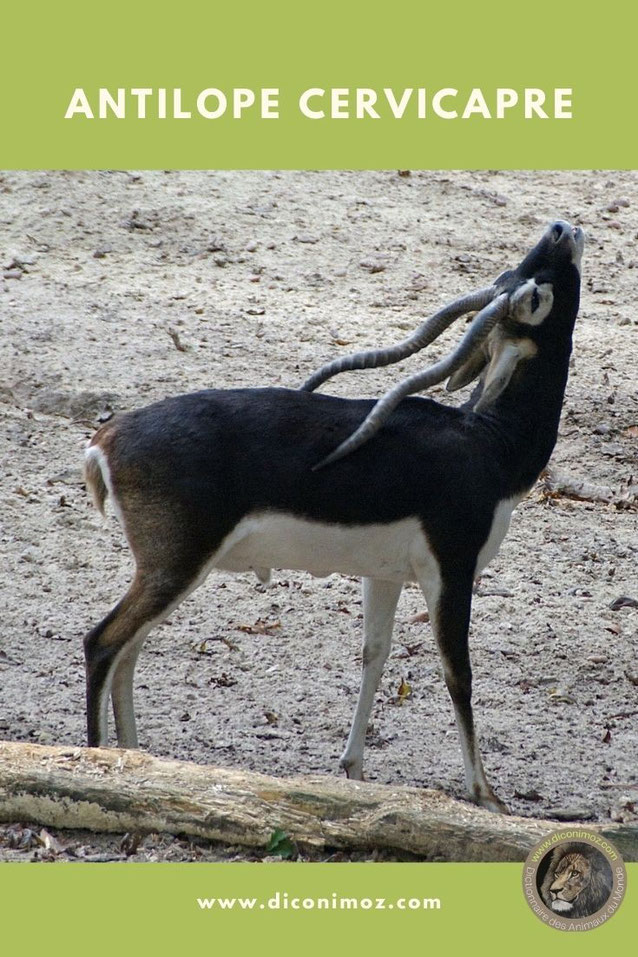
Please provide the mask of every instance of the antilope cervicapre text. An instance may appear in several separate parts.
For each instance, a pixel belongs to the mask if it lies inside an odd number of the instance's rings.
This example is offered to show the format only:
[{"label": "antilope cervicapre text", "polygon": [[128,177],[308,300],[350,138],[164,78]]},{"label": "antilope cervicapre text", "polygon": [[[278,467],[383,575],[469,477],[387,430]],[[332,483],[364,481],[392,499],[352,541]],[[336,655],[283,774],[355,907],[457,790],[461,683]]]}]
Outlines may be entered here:
[{"label": "antilope cervicapre text", "polygon": [[[388,653],[397,603],[404,581],[417,580],[425,595],[458,725],[469,797],[491,810],[505,810],[486,780],[474,731],[468,634],[473,581],[500,548],[512,511],[547,463],[556,439],[579,300],[582,230],[556,221],[516,269],[502,274],[493,285],[448,306],[397,348],[347,358],[318,372],[301,391],[275,388],[202,391],[169,399],[113,418],[93,437],[87,452],[86,480],[100,509],[109,493],[135,558],[136,574],[127,595],[85,639],[89,746],[106,745],[108,700],[112,700],[119,746],[137,746],[132,680],[138,654],[147,633],[204,580],[212,568],[236,571],[251,569],[264,581],[273,567],[306,570],[317,575],[339,572],[363,577],[364,637],[362,682],[351,732],[341,762],[350,777],[361,779],[364,740],[373,700]],[[393,362],[428,343],[454,318],[471,309],[480,309],[453,355],[391,391],[381,402],[337,398],[308,391],[337,371]],[[456,388],[481,374],[481,380],[469,402],[457,409],[407,394],[450,376],[449,387]],[[343,457],[328,467],[314,468],[337,444]]]}]

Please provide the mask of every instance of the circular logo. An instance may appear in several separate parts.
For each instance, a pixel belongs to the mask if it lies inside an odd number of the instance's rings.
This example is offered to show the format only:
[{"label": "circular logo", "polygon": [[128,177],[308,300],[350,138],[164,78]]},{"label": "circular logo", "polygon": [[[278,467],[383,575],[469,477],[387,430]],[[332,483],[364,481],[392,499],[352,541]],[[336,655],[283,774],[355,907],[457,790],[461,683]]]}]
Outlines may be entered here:
[{"label": "circular logo", "polygon": [[602,835],[586,829],[569,828],[551,833],[534,847],[526,860],[523,873],[523,888],[526,900],[537,917],[549,926],[566,931],[581,931],[593,929],[607,922],[621,904],[626,890],[626,869],[620,854],[612,842]]}]

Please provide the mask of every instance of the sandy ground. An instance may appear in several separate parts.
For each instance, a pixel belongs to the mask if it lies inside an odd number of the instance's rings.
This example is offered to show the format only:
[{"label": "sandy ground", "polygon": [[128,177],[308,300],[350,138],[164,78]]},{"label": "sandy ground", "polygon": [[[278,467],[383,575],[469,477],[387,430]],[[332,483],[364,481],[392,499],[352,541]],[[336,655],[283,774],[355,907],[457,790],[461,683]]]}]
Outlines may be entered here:
[{"label": "sandy ground", "polygon": [[[84,741],[83,635],[122,595],[131,577],[131,557],[113,514],[104,522],[87,500],[81,477],[82,450],[102,416],[176,393],[214,386],[296,385],[329,357],[400,339],[427,314],[462,291],[484,284],[520,259],[552,217],[582,224],[588,233],[581,312],[554,466],[576,478],[622,491],[637,479],[638,176],[630,172],[196,172],[7,172],[0,176],[1,429],[0,738],[77,745]],[[609,607],[620,595],[638,599],[638,511],[545,495],[537,487],[519,507],[501,552],[482,577],[474,602],[471,642],[475,677],[475,710],[486,767],[497,792],[517,814],[631,821],[638,818],[638,607]],[[137,671],[136,698],[141,744],[155,754],[276,774],[307,772],[335,774],[353,711],[360,671],[361,603],[357,580],[281,571],[266,589],[252,575],[214,575],[149,638]],[[462,763],[451,708],[419,589],[407,586],[399,607],[394,646],[376,700],[366,754],[366,774],[372,780],[432,786],[463,797]],[[340,376],[329,389],[343,395],[377,395],[413,365]],[[0,857],[26,859],[46,846],[22,830],[0,830]],[[215,851],[147,839],[147,856],[179,860]],[[57,835],[90,853],[111,853],[92,838]],[[458,334],[458,329],[430,350],[438,356]],[[403,681],[412,688],[406,700],[397,693]]]}]

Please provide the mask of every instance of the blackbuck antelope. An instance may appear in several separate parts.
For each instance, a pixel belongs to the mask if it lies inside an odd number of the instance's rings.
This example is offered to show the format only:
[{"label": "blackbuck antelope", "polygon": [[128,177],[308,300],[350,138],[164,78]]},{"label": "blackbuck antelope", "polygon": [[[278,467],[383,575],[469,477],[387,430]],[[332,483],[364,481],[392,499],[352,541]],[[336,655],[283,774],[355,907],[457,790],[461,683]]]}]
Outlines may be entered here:
[{"label": "blackbuck antelope", "polygon": [[[556,221],[515,270],[502,273],[493,285],[454,302],[422,325],[412,337],[393,349],[358,354],[328,365],[297,390],[277,388],[210,390],[174,397],[112,419],[95,434],[87,450],[86,481],[100,510],[109,494],[135,558],[136,572],[130,590],[85,640],[89,746],[107,745],[107,701],[112,701],[119,746],[137,747],[133,694],[134,669],[144,638],[215,568],[233,571],[253,570],[265,582],[272,567],[305,570],[320,576],[335,572],[363,577],[364,636],[362,681],[354,719],[341,764],[351,778],[361,779],[364,741],[373,700],[390,646],[394,615],[404,581],[418,581],[427,602],[460,735],[468,793],[473,801],[496,812],[506,810],[486,779],[474,731],[468,637],[473,581],[496,553],[507,530],[512,510],[530,488],[549,459],[556,439],[579,300],[583,231]],[[395,388],[379,402],[338,398],[310,391],[335,372],[392,362],[423,347],[462,313],[479,309],[453,355]],[[452,389],[479,377],[480,381],[469,401],[458,409],[407,394],[448,377]]]}]

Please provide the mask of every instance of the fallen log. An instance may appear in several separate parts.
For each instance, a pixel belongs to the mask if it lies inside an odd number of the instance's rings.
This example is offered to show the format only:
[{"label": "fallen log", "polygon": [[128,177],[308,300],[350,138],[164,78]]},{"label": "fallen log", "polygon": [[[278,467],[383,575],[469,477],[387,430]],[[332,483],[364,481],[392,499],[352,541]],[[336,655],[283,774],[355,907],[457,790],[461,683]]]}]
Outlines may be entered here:
[{"label": "fallen log", "polygon": [[438,791],[364,783],[321,776],[285,778],[159,759],[138,751],[42,746],[17,742],[0,742],[0,822],[30,822],[63,829],[86,829],[99,832],[156,832],[195,837],[265,849],[274,832],[281,831],[301,848],[380,849],[402,852],[427,860],[464,861],[523,861],[530,849],[551,831],[575,827],[601,833],[612,840],[626,860],[638,860],[638,826],[617,824],[587,825],[497,815],[448,797]]},{"label": "fallen log", "polygon": [[608,486],[600,486],[583,479],[579,479],[567,472],[549,466],[541,473],[540,482],[543,493],[547,498],[556,498],[563,497],[586,502],[615,505],[618,509],[632,509],[638,506],[637,486],[631,483],[626,489],[618,490]]}]

